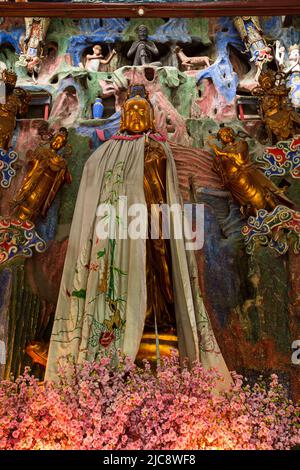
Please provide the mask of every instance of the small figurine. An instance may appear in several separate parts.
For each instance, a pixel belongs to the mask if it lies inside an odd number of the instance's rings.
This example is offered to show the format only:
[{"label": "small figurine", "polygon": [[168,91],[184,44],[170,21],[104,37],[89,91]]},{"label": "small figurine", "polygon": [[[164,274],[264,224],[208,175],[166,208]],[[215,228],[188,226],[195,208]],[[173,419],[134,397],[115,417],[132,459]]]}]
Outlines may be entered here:
[{"label": "small figurine", "polygon": [[296,124],[300,125],[300,117],[290,106],[288,96],[289,93],[284,82],[285,78],[284,74],[276,73],[269,69],[268,71],[262,72],[259,78],[259,86],[258,86],[252,90],[252,94],[258,97],[259,101],[262,119],[265,124],[268,134],[270,142],[273,143],[273,136],[275,136],[276,140],[285,140],[293,136],[296,132]]},{"label": "small figurine", "polygon": [[147,64],[160,65],[160,63],[153,63],[153,59],[159,55],[159,52],[154,42],[148,39],[148,28],[144,25],[139,25],[137,29],[138,40],[134,42],[127,53],[127,57],[130,59],[134,58],[133,63],[134,66],[142,66]]},{"label": "small figurine", "polygon": [[17,75],[12,71],[5,69],[2,73],[2,79],[5,84],[6,98],[5,103],[0,104],[0,148],[7,151],[9,149],[16,123],[16,116],[26,114],[31,97],[24,89],[15,87],[17,79]]},{"label": "small figurine", "polygon": [[278,64],[281,69],[285,73],[287,80],[287,86],[290,90],[289,95],[292,105],[296,108],[300,108],[300,45],[295,44],[290,47],[288,51],[288,60],[285,66],[285,48],[281,46],[279,41],[276,41],[276,59]]},{"label": "small figurine", "polygon": [[273,56],[271,47],[267,44],[264,38],[262,29],[259,20],[258,16],[236,16],[233,21],[235,26],[241,37],[246,47],[246,52],[250,52],[251,56],[250,62],[254,62],[255,66],[257,67],[257,71],[255,77],[255,81],[258,81],[260,75],[262,71],[265,64],[273,61]]},{"label": "small figurine", "polygon": [[91,72],[98,72],[100,67],[100,65],[104,65],[109,64],[112,59],[117,53],[114,49],[112,51],[106,59],[103,58],[102,52],[102,48],[100,45],[96,45],[94,46],[93,47],[93,54],[87,54],[86,56],[85,69]]},{"label": "small figurine", "polygon": [[261,170],[250,160],[248,145],[246,141],[236,141],[233,129],[229,127],[224,127],[219,130],[217,136],[224,146],[220,149],[217,145],[212,146],[215,154],[213,165],[214,170],[220,177],[225,188],[231,192],[233,198],[240,206],[241,210],[244,215],[256,215],[257,211],[261,209],[272,210],[279,204],[284,204],[285,206],[293,208],[293,203],[284,195],[282,190],[275,186],[271,180],[265,176]]},{"label": "small figurine", "polygon": [[39,215],[45,217],[47,212],[60,188],[65,183],[71,184],[71,176],[69,172],[65,158],[71,154],[71,146],[67,145],[68,133],[67,128],[62,128],[53,135],[49,143],[42,143],[33,151],[28,151],[27,155],[31,160],[30,168],[14,201],[16,210],[16,216],[21,220],[28,220],[33,221]]},{"label": "small figurine", "polygon": [[26,29],[23,50],[16,65],[21,66],[26,68],[28,73],[32,78],[34,82],[36,82],[41,66],[41,62],[43,58],[43,49],[46,37],[47,32],[50,22],[49,18],[34,17],[30,18],[25,18],[25,23]]},{"label": "small figurine", "polygon": [[175,51],[178,57],[181,61],[181,66],[186,69],[188,70],[192,70],[196,66],[200,65],[201,66],[209,67],[211,61],[209,57],[205,56],[191,57],[187,57],[179,46],[175,46]]}]

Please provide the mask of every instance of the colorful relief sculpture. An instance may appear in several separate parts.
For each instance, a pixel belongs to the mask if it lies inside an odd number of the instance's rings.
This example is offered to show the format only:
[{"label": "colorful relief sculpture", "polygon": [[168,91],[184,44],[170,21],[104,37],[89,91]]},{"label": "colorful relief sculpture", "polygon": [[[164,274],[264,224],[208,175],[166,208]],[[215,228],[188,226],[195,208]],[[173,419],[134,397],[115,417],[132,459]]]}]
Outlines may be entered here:
[{"label": "colorful relief sculpture", "polygon": [[233,19],[234,24],[242,39],[244,43],[246,48],[246,52],[248,52],[252,55],[250,61],[254,63],[257,69],[255,80],[257,81],[263,69],[264,65],[273,61],[273,56],[271,47],[266,43],[260,23],[258,16],[238,16]]},{"label": "colorful relief sculpture", "polygon": [[100,69],[101,65],[105,65],[109,64],[112,59],[117,53],[114,49],[112,51],[108,56],[107,58],[104,58],[102,54],[102,48],[100,45],[96,45],[94,46],[93,47],[93,54],[87,54],[86,56],[85,69],[91,72],[96,72],[100,71]]},{"label": "colorful relief sculpture", "polygon": [[179,46],[176,46],[174,50],[181,62],[181,65],[184,69],[189,70],[195,69],[199,66],[209,67],[211,61],[209,57],[207,56],[187,57]]},{"label": "colorful relief sculpture", "polygon": [[50,22],[50,18],[32,17],[28,18],[25,18],[25,25],[26,29],[22,53],[19,58],[19,60],[16,65],[26,68],[28,73],[33,79],[35,81],[38,75],[40,70],[43,57],[44,47],[46,37],[48,29]]},{"label": "colorful relief sculpture", "polygon": [[17,78],[15,73],[4,68],[3,68],[1,77],[3,85],[4,99],[0,101],[0,176],[1,174],[0,183],[1,187],[6,188],[10,186],[12,179],[16,174],[16,170],[13,168],[13,164],[17,161],[18,157],[17,153],[10,149],[11,142],[16,123],[17,114],[21,116],[26,114],[30,100],[30,95],[25,90],[15,87]]},{"label": "colorful relief sculpture", "polygon": [[20,189],[14,200],[16,215],[20,220],[27,220],[34,221],[38,215],[45,217],[48,210],[62,185],[65,183],[71,183],[71,178],[65,157],[69,156],[71,152],[71,147],[67,144],[68,136],[68,132],[65,128],[61,128],[51,139],[49,143],[40,144],[34,151],[28,151],[27,155],[30,159],[30,167],[23,181]]},{"label": "colorful relief sculpture", "polygon": [[300,178],[300,136],[298,135],[291,140],[279,142],[275,146],[267,147],[262,155],[256,158],[257,163],[259,164],[262,170],[267,177],[278,176],[290,176],[293,178]]},{"label": "colorful relief sculpture", "polygon": [[248,254],[253,254],[256,247],[263,246],[267,246],[280,255],[286,254],[290,246],[295,254],[300,254],[300,212],[296,211],[285,206],[280,205],[270,212],[262,209],[258,211],[255,217],[249,217],[246,225],[243,227],[242,232],[245,238],[246,250]]},{"label": "colorful relief sculpture", "polygon": [[288,59],[286,62],[285,57],[286,52],[285,48],[280,46],[280,41],[276,41],[276,56],[277,62],[282,71],[286,74],[287,82],[287,86],[289,89],[289,97],[294,108],[300,108],[300,47],[297,43],[291,46],[288,51]]},{"label": "colorful relief sculpture", "polygon": [[127,57],[133,61],[133,65],[137,66],[141,66],[146,65],[152,63],[153,65],[157,64],[161,64],[154,62],[154,59],[159,57],[159,52],[154,42],[148,39],[148,30],[147,26],[143,25],[139,25],[137,29],[138,40],[134,41],[127,54]]},{"label": "colorful relief sculpture", "polygon": [[[167,333],[173,345],[178,331],[178,345],[180,354],[192,360],[200,357],[204,365],[216,366],[225,379],[225,387],[230,381],[228,370],[214,336],[199,289],[197,267],[193,252],[187,253],[184,237],[165,237],[158,225],[153,225],[153,218],[148,226],[152,205],[166,202],[173,206],[177,204],[182,214],[175,165],[171,149],[164,138],[155,131],[152,106],[143,85],[132,85],[122,109],[121,131],[103,144],[93,153],[85,165],[76,204],[50,344],[45,380],[57,380],[58,359],[71,353],[76,363],[120,352],[135,358],[139,358],[141,343],[144,334],[150,332],[157,340]],[[133,204],[140,208],[140,219],[142,233],[137,238],[129,233]],[[150,227],[157,231],[158,237],[149,240],[147,234]],[[171,228],[177,226],[175,213],[171,211],[170,217]],[[162,351],[160,346],[154,355],[158,361]],[[159,220],[159,215],[155,211],[154,220]],[[209,350],[205,350],[205,344],[209,344]],[[185,285],[184,296],[181,288]]]},{"label": "colorful relief sculpture", "polygon": [[213,165],[215,170],[220,177],[225,188],[231,192],[233,199],[240,205],[242,212],[246,215],[256,215],[260,209],[271,211],[280,203],[293,208],[293,203],[283,194],[283,190],[279,189],[269,178],[267,178],[255,163],[251,161],[249,154],[249,148],[246,140],[236,140],[233,129],[229,127],[222,127],[217,135],[223,144],[222,149],[215,145],[213,147],[215,154]]},{"label": "colorful relief sculpture", "polygon": [[13,72],[5,69],[1,75],[6,87],[6,98],[5,103],[0,103],[0,148],[7,151],[9,149],[16,123],[16,116],[26,114],[31,97],[24,89],[16,87],[17,75]]},{"label": "colorful relief sculpture", "polygon": [[16,174],[16,170],[13,168],[13,164],[18,160],[18,156],[17,152],[4,150],[0,148],[0,172],[1,176],[0,180],[0,184],[2,188],[8,188],[10,185],[13,178]]},{"label": "colorful relief sculpture", "polygon": [[265,72],[262,72],[259,78],[259,85],[252,90],[253,96],[257,96],[259,100],[261,116],[266,128],[270,142],[273,142],[275,137],[276,141],[289,139],[295,135],[300,124],[300,116],[291,107],[288,96],[289,92],[285,84],[285,74],[277,73],[271,70]]},{"label": "colorful relief sculpture", "polygon": [[28,258],[32,256],[34,250],[40,253],[46,250],[46,244],[42,238],[37,233],[35,229],[34,224],[29,221],[22,221],[18,219],[0,217],[0,265],[17,257],[23,257]]}]

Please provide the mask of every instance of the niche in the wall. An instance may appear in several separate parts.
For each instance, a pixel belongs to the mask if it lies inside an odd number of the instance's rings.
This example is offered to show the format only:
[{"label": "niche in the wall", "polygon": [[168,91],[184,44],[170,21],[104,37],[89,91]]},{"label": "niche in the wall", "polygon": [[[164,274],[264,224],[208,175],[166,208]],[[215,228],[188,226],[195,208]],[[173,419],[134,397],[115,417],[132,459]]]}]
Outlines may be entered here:
[{"label": "niche in the wall", "polygon": [[61,125],[67,126],[76,121],[80,111],[80,106],[79,101],[76,90],[74,86],[67,86],[57,97],[53,106],[51,113],[51,118],[54,118],[59,121]]},{"label": "niche in the wall", "polygon": [[228,47],[229,54],[229,58],[233,68],[234,72],[238,75],[239,79],[241,79],[251,70],[251,66],[248,59],[248,55],[242,53],[237,49],[233,46],[229,44]]},{"label": "niche in the wall", "polygon": [[247,92],[242,91],[241,93],[237,92],[236,106],[237,108],[237,115],[238,119],[243,121],[256,120],[260,120],[258,99],[250,94],[245,93]]},{"label": "niche in the wall", "polygon": [[0,61],[5,63],[7,68],[15,68],[15,62],[17,61],[18,57],[14,48],[11,44],[5,44],[5,43],[0,46]]},{"label": "niche in the wall", "polygon": [[39,119],[47,121],[49,117],[51,106],[51,94],[44,90],[33,90],[35,91],[30,90],[31,100],[29,104],[28,111],[23,119],[35,119],[35,120]]},{"label": "niche in the wall", "polygon": [[[103,44],[98,42],[98,43],[88,47],[83,51],[81,58],[81,62],[82,66],[86,68],[87,62],[87,55],[93,55],[93,47],[98,44],[102,49],[101,53],[102,57],[101,59],[106,60],[109,56],[111,52],[114,48],[114,44]],[[113,71],[118,68],[119,56],[114,56],[108,64],[101,64],[97,59],[93,59],[96,71],[103,72],[109,72]]]},{"label": "niche in the wall", "polygon": [[[168,61],[168,57],[170,53],[170,46],[167,44],[163,44],[155,41],[155,44],[159,52],[159,53],[158,57],[153,60],[156,62],[160,62],[163,66],[167,66],[170,65]],[[119,51],[119,55],[120,61],[121,66],[130,65],[132,65],[133,59],[129,59],[127,58],[127,54],[129,50],[133,43],[133,41],[129,41],[131,42],[122,43],[118,45],[117,46],[117,50]]]},{"label": "niche in the wall", "polygon": [[[206,56],[211,59],[212,51],[210,46],[205,46],[199,41],[193,40],[192,42],[187,44],[178,42],[177,46],[181,49],[181,53],[188,58],[193,58]],[[191,69],[195,70],[199,70],[205,68],[205,65],[202,63],[195,63],[191,65]],[[178,66],[181,71],[185,71],[189,68],[182,65],[182,59],[179,55],[177,57]]]},{"label": "niche in the wall", "polygon": [[102,98],[102,102],[104,107],[102,119],[107,119],[110,117],[116,112],[115,107],[115,100],[116,102],[115,96],[108,96],[110,97]]},{"label": "niche in the wall", "polygon": [[58,44],[55,42],[50,42],[45,45],[44,50],[44,57],[42,63],[41,74],[48,76],[51,76],[52,74],[55,70],[58,57]]},{"label": "niche in the wall", "polygon": [[48,61],[46,60],[52,61],[56,60],[58,53],[58,44],[55,42],[50,42],[46,44],[44,48],[44,54],[45,58],[44,61]]}]

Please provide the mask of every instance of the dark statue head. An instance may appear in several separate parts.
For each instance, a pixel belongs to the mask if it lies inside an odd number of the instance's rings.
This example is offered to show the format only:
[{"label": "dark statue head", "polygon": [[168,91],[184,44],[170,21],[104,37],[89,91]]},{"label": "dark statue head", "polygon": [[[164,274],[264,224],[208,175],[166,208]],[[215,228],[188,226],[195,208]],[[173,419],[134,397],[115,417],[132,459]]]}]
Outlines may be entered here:
[{"label": "dark statue head", "polygon": [[143,41],[147,41],[149,32],[147,26],[143,25],[139,25],[137,29],[137,32],[139,40]]}]

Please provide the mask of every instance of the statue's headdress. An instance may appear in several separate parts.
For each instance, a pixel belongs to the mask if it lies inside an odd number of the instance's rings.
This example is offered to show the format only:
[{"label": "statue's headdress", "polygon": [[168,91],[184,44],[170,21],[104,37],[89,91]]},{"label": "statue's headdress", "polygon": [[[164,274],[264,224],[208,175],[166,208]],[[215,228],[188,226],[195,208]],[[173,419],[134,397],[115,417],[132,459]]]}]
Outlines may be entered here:
[{"label": "statue's headdress", "polygon": [[288,50],[290,52],[292,52],[294,50],[300,51],[300,46],[297,44],[293,44],[295,45],[290,46]]}]

